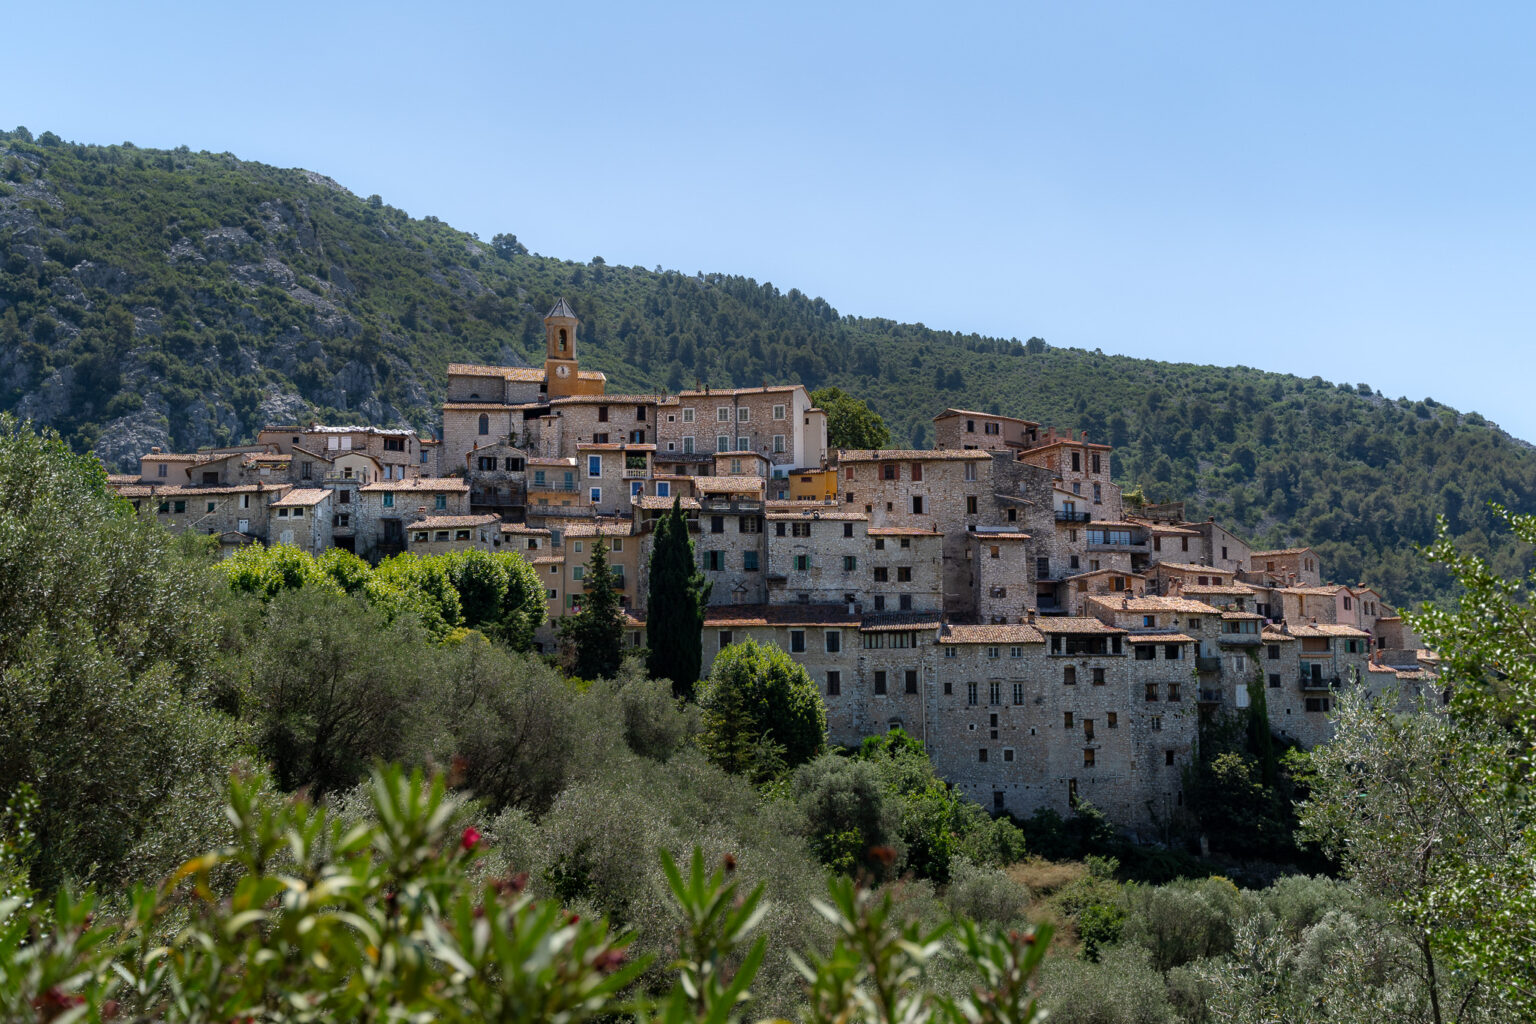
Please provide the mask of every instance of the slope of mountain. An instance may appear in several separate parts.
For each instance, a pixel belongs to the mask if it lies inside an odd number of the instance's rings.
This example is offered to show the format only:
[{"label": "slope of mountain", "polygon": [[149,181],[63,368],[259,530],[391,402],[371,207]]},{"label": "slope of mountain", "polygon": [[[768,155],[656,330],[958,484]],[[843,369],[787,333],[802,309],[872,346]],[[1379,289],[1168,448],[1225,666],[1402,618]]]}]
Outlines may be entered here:
[{"label": "slope of mountain", "polygon": [[1388,399],[1366,387],[1248,369],[1164,363],[839,315],[826,301],[745,278],[564,261],[530,254],[510,235],[484,243],[431,217],[414,219],[375,196],[363,200],[323,175],[244,162],[228,154],[77,145],[20,130],[0,134],[0,406],[59,429],[73,444],[125,469],[152,445],[182,449],[245,439],[262,423],[317,418],[433,428],[447,361],[528,363],[542,358],[542,313],[564,294],[583,319],[583,363],[606,371],[613,391],[798,380],[813,388],[832,383],[862,397],[886,417],[897,443],[921,446],[932,440],[931,417],[947,405],[993,410],[1079,430],[1116,445],[1116,477],[1158,501],[1187,497],[1191,516],[1213,515],[1261,543],[1311,542],[1340,581],[1368,580],[1401,599],[1435,596],[1447,585],[1411,549],[1429,539],[1437,512],[1505,573],[1530,568],[1533,556],[1495,528],[1487,501],[1536,512],[1536,450],[1481,419],[1426,400]]}]

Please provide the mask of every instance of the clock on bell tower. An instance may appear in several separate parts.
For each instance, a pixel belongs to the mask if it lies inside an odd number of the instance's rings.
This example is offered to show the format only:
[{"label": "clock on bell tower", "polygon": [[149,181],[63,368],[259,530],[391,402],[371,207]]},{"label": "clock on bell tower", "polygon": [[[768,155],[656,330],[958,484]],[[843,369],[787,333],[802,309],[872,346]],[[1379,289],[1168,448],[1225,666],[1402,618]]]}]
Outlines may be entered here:
[{"label": "clock on bell tower", "polygon": [[547,346],[545,372],[547,394],[551,397],[565,397],[576,393],[579,375],[576,351],[576,337],[578,321],[569,304],[562,297],[544,319]]}]

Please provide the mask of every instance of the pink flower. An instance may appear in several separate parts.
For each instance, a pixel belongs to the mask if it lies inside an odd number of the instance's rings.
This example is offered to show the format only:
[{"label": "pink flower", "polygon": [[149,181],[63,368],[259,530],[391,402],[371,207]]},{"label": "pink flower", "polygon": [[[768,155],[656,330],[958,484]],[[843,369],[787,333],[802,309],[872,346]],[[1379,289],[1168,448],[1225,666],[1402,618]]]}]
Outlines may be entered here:
[{"label": "pink flower", "polygon": [[480,832],[471,825],[464,830],[461,841],[461,847],[466,851],[472,851],[481,843],[482,836]]}]

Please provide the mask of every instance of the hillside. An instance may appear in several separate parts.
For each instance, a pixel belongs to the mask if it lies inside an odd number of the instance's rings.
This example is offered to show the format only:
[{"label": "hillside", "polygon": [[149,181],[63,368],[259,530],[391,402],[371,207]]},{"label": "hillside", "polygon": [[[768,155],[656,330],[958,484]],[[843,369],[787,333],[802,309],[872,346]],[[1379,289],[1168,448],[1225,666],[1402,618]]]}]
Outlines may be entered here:
[{"label": "hillside", "polygon": [[[1078,430],[1117,446],[1116,478],[1158,500],[1188,497],[1190,516],[1213,515],[1261,543],[1312,542],[1339,581],[1368,580],[1401,600],[1435,596],[1447,586],[1411,550],[1430,539],[1435,513],[1446,512],[1456,532],[1504,573],[1531,568],[1532,554],[1493,529],[1487,501],[1536,513],[1536,451],[1480,418],[1426,401],[1390,400],[1364,386],[1236,368],[1164,363],[839,315],[827,302],[746,278],[563,261],[531,254],[510,235],[484,243],[431,217],[415,219],[373,197],[359,198],[323,175],[244,162],[228,154],[77,145],[20,130],[0,134],[0,407],[58,428],[72,444],[125,468],[152,444],[182,449],[248,438],[261,423],[316,418],[433,428],[447,361],[527,363],[542,357],[541,314],[564,294],[583,318],[583,362],[607,372],[613,391],[798,380],[813,388],[832,383],[864,398],[888,420],[897,443],[922,446],[931,440],[930,417],[950,404],[994,410]],[[1236,343],[1220,357],[1242,360],[1248,353]]]}]

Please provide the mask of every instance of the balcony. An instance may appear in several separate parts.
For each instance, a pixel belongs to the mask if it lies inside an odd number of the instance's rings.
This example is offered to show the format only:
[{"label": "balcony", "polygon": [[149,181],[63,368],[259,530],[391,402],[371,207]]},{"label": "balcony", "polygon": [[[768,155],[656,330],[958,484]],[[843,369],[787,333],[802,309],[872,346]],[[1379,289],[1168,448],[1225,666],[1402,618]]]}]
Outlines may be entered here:
[{"label": "balcony", "polygon": [[1220,657],[1208,657],[1200,656],[1196,658],[1196,666],[1198,672],[1207,673],[1219,672],[1221,667]]},{"label": "balcony", "polygon": [[1086,512],[1064,511],[1059,510],[1055,512],[1055,519],[1057,522],[1070,523],[1085,523],[1091,521],[1091,513]]},{"label": "balcony", "polygon": [[700,499],[700,511],[705,512],[722,512],[761,513],[764,509],[764,502],[756,499],[749,499],[718,497],[705,497]]},{"label": "balcony", "polygon": [[1198,702],[1201,704],[1220,704],[1224,702],[1224,692],[1219,689],[1215,689],[1201,688],[1198,693]]},{"label": "balcony", "polygon": [[1148,543],[1144,540],[1139,541],[1113,542],[1105,541],[1099,542],[1089,541],[1086,545],[1087,551],[1110,551],[1139,553],[1148,551]]},{"label": "balcony", "polygon": [[528,484],[528,492],[533,493],[576,493],[579,489],[579,485],[573,482],[560,481],[545,483],[536,482]]},{"label": "balcony", "polygon": [[1259,633],[1222,633],[1219,638],[1219,643],[1226,645],[1258,645],[1263,641]]},{"label": "balcony", "polygon": [[1342,680],[1340,676],[1319,676],[1315,677],[1309,674],[1303,674],[1300,680],[1300,689],[1304,692],[1321,692],[1336,691],[1342,689]]}]

